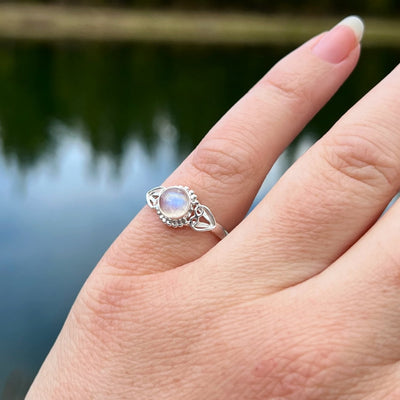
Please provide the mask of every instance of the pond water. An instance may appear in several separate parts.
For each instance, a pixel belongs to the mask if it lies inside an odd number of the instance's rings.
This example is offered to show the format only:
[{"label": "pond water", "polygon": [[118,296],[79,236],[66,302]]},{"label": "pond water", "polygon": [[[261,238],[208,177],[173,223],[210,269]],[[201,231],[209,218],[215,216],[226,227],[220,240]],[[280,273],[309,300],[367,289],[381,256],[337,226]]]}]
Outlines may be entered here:
[{"label": "pond water", "polygon": [[[144,194],[150,188],[159,184],[173,170],[224,112],[271,66],[291,49],[278,47],[223,47],[122,44],[30,44],[19,42],[6,42],[0,48],[0,395],[0,399],[21,399],[56,337],[79,289],[99,258],[115,237],[144,204]],[[400,50],[386,49],[366,49],[354,74],[328,105],[306,128],[279,160],[264,184],[256,200],[260,199],[295,159],[326,131],[339,116],[396,65]]]}]

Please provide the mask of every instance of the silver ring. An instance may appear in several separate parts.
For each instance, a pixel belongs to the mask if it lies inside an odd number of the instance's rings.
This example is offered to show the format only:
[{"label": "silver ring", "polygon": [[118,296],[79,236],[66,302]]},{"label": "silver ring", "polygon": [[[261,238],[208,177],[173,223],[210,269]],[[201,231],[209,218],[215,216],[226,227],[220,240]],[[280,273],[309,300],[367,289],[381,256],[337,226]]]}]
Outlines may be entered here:
[{"label": "silver ring", "polygon": [[155,209],[162,222],[171,227],[178,228],[189,226],[194,230],[202,232],[207,231],[212,232],[221,239],[225,237],[228,233],[221,225],[217,223],[214,216],[211,211],[207,206],[200,204],[194,191],[185,186],[174,186],[168,187],[158,186],[148,191],[146,195],[147,204],[150,208]]}]

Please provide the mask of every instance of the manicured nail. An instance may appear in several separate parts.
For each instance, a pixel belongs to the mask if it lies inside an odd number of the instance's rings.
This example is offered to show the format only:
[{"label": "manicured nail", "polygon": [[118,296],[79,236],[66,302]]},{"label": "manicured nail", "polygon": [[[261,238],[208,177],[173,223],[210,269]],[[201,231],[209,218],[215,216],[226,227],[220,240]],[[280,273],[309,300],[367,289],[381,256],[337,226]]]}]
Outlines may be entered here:
[{"label": "manicured nail", "polygon": [[323,60],[335,64],[339,63],[345,59],[361,40],[364,32],[364,25],[361,19],[356,16],[350,16],[345,18],[322,37],[312,50],[314,54]]}]

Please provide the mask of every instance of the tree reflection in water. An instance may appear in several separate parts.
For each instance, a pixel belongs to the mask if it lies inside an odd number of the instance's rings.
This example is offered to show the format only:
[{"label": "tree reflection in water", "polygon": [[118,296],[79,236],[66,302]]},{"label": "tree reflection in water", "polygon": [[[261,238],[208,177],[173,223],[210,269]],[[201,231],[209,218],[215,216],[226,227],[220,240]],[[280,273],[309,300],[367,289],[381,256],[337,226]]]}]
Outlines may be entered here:
[{"label": "tree reflection in water", "polygon": [[[45,44],[4,44],[0,49],[0,117],[3,154],[8,159],[15,159],[22,169],[28,168],[44,155],[54,151],[55,139],[50,128],[57,120],[68,126],[81,126],[79,132],[89,144],[94,155],[107,154],[118,164],[123,156],[127,143],[133,139],[140,141],[149,153],[153,150],[158,138],[155,132],[155,115],[163,115],[170,119],[179,133],[177,143],[179,151],[184,154],[196,144],[218,118],[278,59],[290,49],[256,47],[244,48],[226,47],[93,44],[60,44],[55,45]],[[342,94],[314,121],[309,130],[319,137],[341,112],[349,106],[394,64],[393,52],[376,51],[368,57],[372,63],[362,62],[362,67],[342,90]]]}]

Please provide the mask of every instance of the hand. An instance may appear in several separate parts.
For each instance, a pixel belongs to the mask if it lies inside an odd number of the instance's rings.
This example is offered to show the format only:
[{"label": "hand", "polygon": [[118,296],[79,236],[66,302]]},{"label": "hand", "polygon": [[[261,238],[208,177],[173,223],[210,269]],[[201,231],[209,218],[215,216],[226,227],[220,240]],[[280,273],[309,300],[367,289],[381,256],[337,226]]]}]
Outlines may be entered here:
[{"label": "hand", "polygon": [[274,188],[248,216],[244,217],[266,174],[282,151],[333,94],[354,68],[359,55],[362,26],[359,20],[352,18],[330,31],[312,39],[282,60],[224,116],[164,185],[182,184],[191,187],[231,233],[219,243],[212,233],[198,233],[187,228],[171,229],[160,223],[153,209],[144,208],[109,249],[84,285],[56,342],[32,386],[27,399],[244,400],[272,399],[299,400],[368,400],[400,398],[400,253],[397,236],[400,231],[400,204],[395,204],[381,219],[377,220],[400,186],[400,72],[398,68],[358,103],[286,173]]}]

